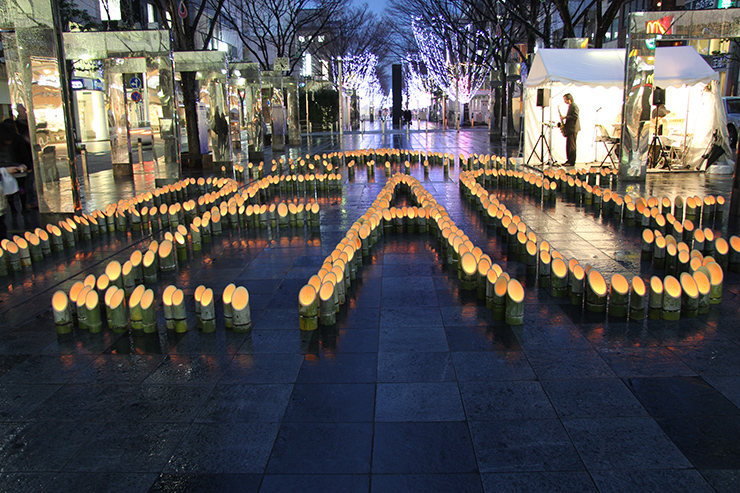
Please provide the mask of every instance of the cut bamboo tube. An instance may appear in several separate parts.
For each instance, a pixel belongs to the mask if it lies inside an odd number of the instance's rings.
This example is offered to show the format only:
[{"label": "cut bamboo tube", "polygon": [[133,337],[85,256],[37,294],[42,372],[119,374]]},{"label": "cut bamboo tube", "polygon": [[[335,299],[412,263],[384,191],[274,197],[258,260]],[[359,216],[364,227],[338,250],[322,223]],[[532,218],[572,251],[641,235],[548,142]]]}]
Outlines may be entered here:
[{"label": "cut bamboo tube", "polygon": [[146,289],[144,285],[138,285],[134,290],[129,300],[129,304],[131,327],[134,330],[143,330],[143,314],[141,306],[141,301]]},{"label": "cut bamboo tube", "polygon": [[680,250],[678,254],[677,261],[677,267],[676,271],[678,275],[685,272],[689,272],[690,268],[689,264],[691,259],[689,252],[686,250]]},{"label": "cut bamboo tube", "polygon": [[643,320],[645,317],[646,293],[646,287],[643,279],[638,276],[634,276],[632,280],[629,307],[629,318],[632,320]]},{"label": "cut bamboo tube", "polygon": [[550,286],[551,278],[550,280],[551,272],[551,256],[549,252],[541,249],[540,251],[539,266],[538,270],[539,278],[539,286],[542,287],[547,288]]},{"label": "cut bamboo tube", "polygon": [[486,299],[486,294],[487,274],[491,267],[492,263],[489,256],[484,254],[478,263],[478,267],[476,277],[476,294],[478,299]]},{"label": "cut bamboo tube", "polygon": [[492,310],[494,308],[495,288],[495,284],[498,278],[498,274],[497,270],[492,267],[488,271],[486,275],[486,304],[487,308]]},{"label": "cut bamboo tube", "polygon": [[733,272],[740,272],[740,237],[736,236],[731,236],[729,243],[729,258],[728,260],[729,270]]},{"label": "cut bamboo tube", "polygon": [[710,304],[711,283],[708,276],[703,271],[698,271],[693,273],[694,280],[697,286],[698,296],[698,313],[705,314],[709,312],[710,308]]},{"label": "cut bamboo tube", "polygon": [[76,303],[79,296],[84,287],[84,285],[81,281],[77,281],[79,282],[74,283],[69,292],[70,305],[70,309],[71,309],[74,315],[76,315]]},{"label": "cut bamboo tube", "polygon": [[652,258],[655,238],[653,231],[649,229],[645,229],[642,234],[641,251],[641,260],[648,260]]},{"label": "cut bamboo tube", "polygon": [[213,293],[210,288],[206,288],[203,292],[200,301],[200,312],[199,317],[202,331],[208,333],[215,331],[215,308],[214,304]]},{"label": "cut bamboo tube", "polygon": [[336,322],[336,309],[334,291],[334,285],[329,282],[324,282],[319,292],[319,301],[320,321],[322,325],[334,325]]},{"label": "cut bamboo tube", "polygon": [[8,269],[7,256],[5,252],[4,248],[0,248],[0,276],[7,276],[8,272]]},{"label": "cut bamboo tube", "polygon": [[187,317],[184,297],[184,293],[181,289],[177,289],[173,292],[171,300],[174,329],[176,333],[183,333],[187,332]]},{"label": "cut bamboo tube", "polygon": [[224,290],[222,297],[223,308],[224,318],[224,324],[226,328],[232,328],[233,324],[232,315],[232,308],[231,304],[233,295],[236,289],[235,284],[231,283]]},{"label": "cut bamboo tube", "polygon": [[509,279],[502,275],[497,278],[494,288],[494,296],[492,302],[492,307],[493,315],[495,320],[504,320],[505,318],[506,297]]},{"label": "cut bamboo tube", "polygon": [[195,304],[194,302],[195,311],[197,318],[198,322],[198,326],[200,329],[200,309],[201,305],[200,303],[202,296],[206,289],[205,285],[199,285],[196,289],[194,293],[194,298]]},{"label": "cut bamboo tube", "polygon": [[704,243],[703,254],[706,256],[713,256],[715,252],[715,235],[713,231],[708,228],[704,228],[704,235],[705,239]]},{"label": "cut bamboo tube", "polygon": [[551,267],[551,296],[558,298],[566,297],[568,293],[568,268],[564,260],[560,258],[556,258],[552,260]]},{"label": "cut bamboo tube", "polygon": [[710,295],[710,304],[719,304],[721,303],[723,288],[723,272],[720,266],[715,262],[710,262],[706,264],[706,266],[710,273],[709,279],[711,284]]},{"label": "cut bamboo tube", "polygon": [[121,264],[117,261],[113,260],[106,265],[105,272],[109,280],[109,285],[114,285],[120,289],[124,288],[123,287],[122,272]]},{"label": "cut bamboo tube", "polygon": [[21,264],[18,246],[15,242],[9,241],[6,245],[5,250],[7,254],[8,260],[8,264],[11,271],[18,272],[22,270]]},{"label": "cut bamboo tube", "polygon": [[335,285],[337,293],[338,301],[339,305],[345,304],[346,300],[345,267],[341,260],[337,259],[331,270],[337,280]]},{"label": "cut bamboo tube", "polygon": [[87,315],[87,325],[91,333],[98,333],[102,331],[102,319],[98,293],[92,289],[87,294],[85,300],[85,307]]},{"label": "cut bamboo tube", "polygon": [[505,320],[508,325],[522,325],[524,322],[524,290],[520,282],[515,279],[511,279],[508,283],[506,292],[505,313]]},{"label": "cut bamboo tube", "polygon": [[72,316],[69,305],[70,304],[66,294],[62,290],[55,292],[52,298],[52,308],[57,334],[67,334],[72,332]]},{"label": "cut bamboo tube", "polygon": [[676,245],[673,243],[668,243],[666,247],[665,264],[665,268],[666,274],[673,276],[677,275],[677,259],[678,251]]},{"label": "cut bamboo tube", "polygon": [[594,269],[591,269],[588,274],[588,279],[586,285],[586,309],[591,312],[600,313],[606,312],[607,306],[607,287],[606,282],[601,274]]},{"label": "cut bamboo tube", "polygon": [[303,287],[299,293],[299,326],[301,330],[307,330],[305,331],[316,330],[318,327],[318,312],[319,300],[315,286],[311,284],[308,284]]},{"label": "cut bamboo tube", "polygon": [[155,252],[151,250],[147,250],[143,257],[142,265],[144,277],[144,282],[147,284],[156,284],[158,278],[157,271],[157,261],[156,257]]},{"label": "cut bamboo tube", "polygon": [[610,285],[609,306],[608,311],[610,317],[627,318],[629,311],[628,306],[630,287],[629,283],[623,275],[619,274],[614,274],[611,278]]},{"label": "cut bamboo tube", "polygon": [[39,237],[35,234],[32,233],[28,235],[27,240],[29,248],[30,253],[31,261],[37,263],[42,262],[44,257],[41,246]]},{"label": "cut bamboo tube", "polygon": [[157,322],[154,301],[154,291],[148,288],[141,297],[140,306],[142,316],[141,327],[144,333],[157,333]]},{"label": "cut bamboo tube", "polygon": [[36,234],[39,239],[43,255],[48,257],[51,253],[51,246],[50,235],[44,230],[40,228],[36,228]]},{"label": "cut bamboo tube", "polygon": [[250,305],[249,304],[249,294],[246,288],[240,285],[233,294],[231,304],[232,310],[233,326],[234,332],[244,332],[250,330],[252,326]]},{"label": "cut bamboo tube", "polygon": [[699,304],[699,293],[697,284],[691,274],[685,272],[680,275],[680,282],[682,290],[681,305],[681,316],[690,318],[698,316]]},{"label": "cut bamboo tube", "polygon": [[[131,255],[129,259],[131,263],[131,274],[133,277],[135,284],[140,284],[144,282],[143,267],[143,256],[142,252],[138,250],[134,250]],[[124,281],[124,288],[126,283]],[[128,295],[130,296],[130,292]]]},{"label": "cut bamboo tube", "polygon": [[663,283],[664,287],[662,305],[662,317],[664,320],[675,321],[679,320],[681,315],[681,301],[682,291],[680,282],[673,276],[669,275],[665,277]]},{"label": "cut bamboo tube", "polygon": [[121,275],[123,283],[123,288],[125,292],[127,297],[132,293],[137,283],[135,278],[133,265],[131,260],[127,260],[122,266]]},{"label": "cut bamboo tube", "polygon": [[165,324],[167,329],[174,329],[174,319],[172,305],[172,299],[174,292],[178,289],[173,285],[169,285],[164,289],[162,296],[162,302]]},{"label": "cut bamboo tube", "polygon": [[110,317],[110,303],[113,296],[119,289],[115,286],[109,286],[105,292],[102,298],[104,307],[105,305],[106,315],[109,320]]},{"label": "cut bamboo tube", "polygon": [[664,269],[666,265],[666,239],[662,236],[656,236],[654,243],[653,252],[653,265],[655,269]]},{"label": "cut bamboo tube", "polygon": [[92,289],[96,288],[96,279],[95,275],[91,274],[90,274],[83,280],[83,285]]},{"label": "cut bamboo tube", "polygon": [[572,305],[582,307],[584,298],[585,282],[586,273],[581,265],[577,264],[570,269],[569,278],[569,287],[570,301]]},{"label": "cut bamboo tube", "polygon": [[187,249],[187,242],[186,238],[187,232],[184,236],[180,231],[176,231],[174,235],[174,242],[176,249],[177,255],[177,259],[182,262],[186,261],[188,256]]},{"label": "cut bamboo tube", "polygon": [[476,282],[475,277],[477,270],[477,262],[474,255],[469,252],[467,252],[462,255],[460,262],[461,286],[462,290],[468,291],[476,289]]},{"label": "cut bamboo tube", "polygon": [[20,262],[22,268],[31,267],[32,264],[29,246],[27,241],[20,237],[16,236],[14,239],[14,243],[17,245]]},{"label": "cut bamboo tube", "polygon": [[723,271],[728,268],[729,250],[729,245],[726,239],[720,237],[715,239],[715,248],[714,255],[715,261],[719,264]]},{"label": "cut bamboo tube", "polygon": [[159,246],[158,250],[159,264],[159,269],[164,272],[174,271],[176,267],[176,259],[173,244],[170,240],[164,240]]},{"label": "cut bamboo tube", "polygon": [[663,281],[657,276],[650,277],[650,293],[648,297],[648,319],[656,320],[660,319],[663,308]]},{"label": "cut bamboo tube", "polygon": [[107,274],[103,274],[98,278],[96,282],[95,287],[100,297],[103,297],[110,286],[110,281]]},{"label": "cut bamboo tube", "polygon": [[88,316],[86,306],[86,299],[88,292],[92,289],[88,286],[84,286],[77,296],[76,305],[78,325],[80,329],[88,329]]}]

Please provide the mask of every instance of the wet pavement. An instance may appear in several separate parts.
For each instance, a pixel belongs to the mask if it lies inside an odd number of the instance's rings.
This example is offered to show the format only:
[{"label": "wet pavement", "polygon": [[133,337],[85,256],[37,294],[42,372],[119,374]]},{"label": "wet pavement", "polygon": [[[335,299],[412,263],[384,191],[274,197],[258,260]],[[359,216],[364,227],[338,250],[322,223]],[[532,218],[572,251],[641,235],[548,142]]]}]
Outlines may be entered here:
[{"label": "wet pavement", "polygon": [[[7,491],[627,491],[739,491],[740,468],[740,276],[726,271],[722,303],[705,315],[673,322],[655,320],[631,321],[587,313],[552,295],[507,252],[507,245],[460,196],[458,166],[447,175],[437,166],[426,176],[417,164],[410,172],[445,207],[453,221],[498,264],[525,286],[525,323],[518,327],[496,320],[482,302],[464,290],[433,234],[397,233],[383,235],[361,267],[333,326],[306,333],[298,329],[297,293],[377,196],[387,179],[379,167],[371,181],[361,169],[351,181],[343,170],[343,190],[313,196],[321,205],[321,226],[225,232],[152,285],[158,301],[166,285],[174,283],[187,294],[189,331],[182,335],[166,330],[161,312],[157,335],[75,332],[58,337],[49,307],[51,295],[92,273],[100,276],[109,259],[125,260],[152,239],[137,233],[110,234],[59,253],[28,270],[0,280],[0,490]],[[640,231],[564,200],[544,206],[514,188],[489,188],[536,233],[568,257],[596,266],[602,274],[665,275],[640,258]],[[455,153],[493,153],[486,130],[373,134],[316,135],[292,156],[369,147],[396,147]],[[217,302],[218,329],[212,335],[196,329],[191,295],[200,283],[213,288],[217,298],[232,281],[250,290],[253,329],[245,334],[223,329],[223,312]],[[729,203],[730,178],[655,174],[638,190],[645,196],[723,195]],[[96,201],[111,201],[141,190],[134,180],[116,183],[99,175]],[[712,227],[728,238],[739,230],[726,216]],[[410,204],[410,198],[400,193],[398,205]],[[17,217],[10,229],[26,228]]]}]

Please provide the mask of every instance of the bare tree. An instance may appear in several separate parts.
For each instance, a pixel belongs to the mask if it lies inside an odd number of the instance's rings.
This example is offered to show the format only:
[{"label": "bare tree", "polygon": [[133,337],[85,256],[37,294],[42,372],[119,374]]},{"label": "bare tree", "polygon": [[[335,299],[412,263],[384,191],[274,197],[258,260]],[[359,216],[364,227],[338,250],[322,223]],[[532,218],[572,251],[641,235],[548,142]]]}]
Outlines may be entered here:
[{"label": "bare tree", "polygon": [[326,42],[325,33],[327,26],[343,9],[347,8],[351,0],[240,0],[223,13],[224,22],[237,32],[246,49],[263,70],[269,70],[275,57],[284,57],[290,59],[290,73],[294,70],[305,52],[311,47],[316,47]]},{"label": "bare tree", "polygon": [[[152,0],[164,28],[173,31],[174,51],[185,51],[206,50],[213,38],[225,0],[217,0],[213,1],[205,0]],[[191,160],[201,161],[198,132],[196,106],[198,98],[198,86],[195,72],[181,72],[181,84],[185,114],[189,156]],[[184,6],[184,11],[180,11],[180,6]]]},{"label": "bare tree", "polygon": [[[575,29],[577,25],[582,24],[582,37],[592,37],[594,47],[601,48],[607,32],[626,0],[611,0],[607,2],[600,0],[581,0],[577,2],[572,2],[568,0],[551,0],[558,12],[563,23],[563,38],[577,37]],[[593,29],[589,29],[591,20],[589,16],[592,11],[594,12]]]}]

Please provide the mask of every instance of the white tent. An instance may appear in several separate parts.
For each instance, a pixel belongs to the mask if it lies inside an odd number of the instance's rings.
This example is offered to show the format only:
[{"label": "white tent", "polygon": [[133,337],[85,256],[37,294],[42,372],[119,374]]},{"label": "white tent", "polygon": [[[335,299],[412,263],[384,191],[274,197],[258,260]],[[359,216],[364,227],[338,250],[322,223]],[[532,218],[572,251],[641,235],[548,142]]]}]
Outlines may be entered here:
[{"label": "white tent", "polygon": [[[562,99],[564,94],[571,93],[579,107],[581,130],[577,139],[577,164],[601,162],[606,155],[606,146],[595,140],[599,134],[596,125],[603,125],[611,136],[619,136],[622,115],[625,54],[624,49],[540,49],[536,55],[524,87],[524,111],[525,117],[524,160],[534,164],[540,164],[541,148],[538,141],[542,130],[541,122],[555,124],[560,121],[559,111],[564,115],[568,110]],[[718,86],[718,75],[691,46],[679,47],[656,48],[654,85],[666,89],[666,107],[671,113],[667,115],[663,131],[662,143],[674,151],[673,156],[692,168],[699,166],[702,160],[701,156],[710,144],[714,130],[719,129],[727,142],[726,118]],[[551,145],[553,159],[558,163],[565,162],[565,139],[558,128],[544,126],[545,138]],[[537,89],[550,90],[551,97],[549,107],[541,108],[536,105]],[[654,128],[650,128],[647,138],[651,138]],[[536,153],[531,151],[537,142]],[[544,159],[548,157],[545,148]]]}]

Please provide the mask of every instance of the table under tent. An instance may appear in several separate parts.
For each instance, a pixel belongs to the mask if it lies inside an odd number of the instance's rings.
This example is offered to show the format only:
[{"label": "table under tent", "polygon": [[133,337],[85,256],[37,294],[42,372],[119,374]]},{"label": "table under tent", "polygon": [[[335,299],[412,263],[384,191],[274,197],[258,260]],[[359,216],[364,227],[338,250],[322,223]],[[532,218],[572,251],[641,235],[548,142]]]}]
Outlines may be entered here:
[{"label": "table under tent", "polygon": [[[561,164],[565,162],[565,138],[556,125],[569,109],[562,99],[564,94],[571,93],[579,108],[581,129],[577,138],[577,165],[618,165],[624,91],[625,49],[542,49],[537,52],[524,86],[524,110],[525,130],[523,151],[524,161],[531,165],[550,163]],[[660,47],[656,49],[653,87],[665,89],[665,107],[650,104],[651,115],[642,123],[641,140],[650,146],[648,167],[655,169],[684,170],[701,169],[707,162],[701,157],[717,142],[726,152],[718,160],[716,169],[727,166],[732,173],[727,136],[726,116],[719,91],[718,75],[691,46],[677,47]]]}]

